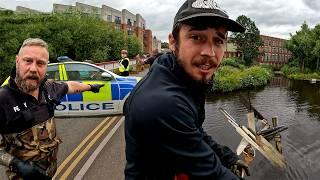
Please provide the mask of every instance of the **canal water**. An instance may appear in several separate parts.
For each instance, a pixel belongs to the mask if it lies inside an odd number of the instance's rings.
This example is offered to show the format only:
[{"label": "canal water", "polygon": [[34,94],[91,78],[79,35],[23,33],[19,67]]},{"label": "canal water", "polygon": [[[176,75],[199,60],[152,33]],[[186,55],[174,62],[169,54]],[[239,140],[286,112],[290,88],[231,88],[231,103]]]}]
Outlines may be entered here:
[{"label": "canal water", "polygon": [[[297,81],[291,80],[281,77],[273,77],[267,87],[250,91],[250,100],[253,106],[272,124],[271,119],[276,116],[278,117],[278,125],[284,125],[289,129],[281,133],[282,137],[283,154],[286,160],[287,166],[285,170],[280,170],[272,166],[270,162],[263,157],[257,150],[256,157],[250,167],[251,176],[247,177],[248,180],[316,180],[320,179],[320,82],[313,84],[308,81]],[[218,110],[219,106],[223,108],[241,124],[246,125],[247,123],[246,116],[247,110],[238,96],[241,94],[248,98],[248,91],[240,91],[231,93],[211,95],[207,98],[206,105],[206,119],[204,126],[208,134],[212,135],[215,140],[221,144],[228,145],[231,149],[235,151],[237,146],[241,139],[230,124],[226,121],[224,117]]]}]

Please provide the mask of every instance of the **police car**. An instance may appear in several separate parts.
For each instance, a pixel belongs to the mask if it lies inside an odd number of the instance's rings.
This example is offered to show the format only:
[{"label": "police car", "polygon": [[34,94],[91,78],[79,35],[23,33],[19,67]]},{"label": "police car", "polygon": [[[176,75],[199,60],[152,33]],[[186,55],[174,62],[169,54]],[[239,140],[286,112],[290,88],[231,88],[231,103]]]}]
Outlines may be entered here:
[{"label": "police car", "polygon": [[62,99],[61,104],[56,107],[55,116],[90,116],[114,114],[120,114],[122,113],[124,101],[140,79],[140,77],[123,77],[93,64],[83,62],[72,61],[66,62],[52,63],[48,65],[48,72],[47,70],[48,79],[52,79],[58,81],[77,81],[86,84],[105,84],[100,90],[99,93],[95,93],[88,91],[76,94],[68,94]]}]

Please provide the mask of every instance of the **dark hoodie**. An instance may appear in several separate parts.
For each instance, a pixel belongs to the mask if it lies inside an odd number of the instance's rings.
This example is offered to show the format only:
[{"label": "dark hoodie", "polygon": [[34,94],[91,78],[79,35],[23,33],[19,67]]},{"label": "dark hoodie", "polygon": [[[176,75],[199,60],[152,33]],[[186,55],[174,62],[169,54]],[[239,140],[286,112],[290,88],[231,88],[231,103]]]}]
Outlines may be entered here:
[{"label": "dark hoodie", "polygon": [[62,83],[51,81],[44,79],[41,84],[39,88],[39,96],[38,100],[32,96],[21,91],[15,82],[16,72],[15,67],[11,73],[10,78],[8,84],[0,88],[0,133],[7,134],[20,132],[42,122],[43,122],[54,116],[54,111],[55,105],[59,104],[61,99],[68,91],[68,87],[66,83]]},{"label": "dark hoodie", "polygon": [[125,121],[126,155],[127,162],[125,170],[125,174],[126,180],[139,179],[165,180],[168,179],[172,180],[175,175],[181,173],[188,175],[190,179],[221,179],[225,180],[234,179],[238,179],[231,171],[226,168],[231,166],[238,158],[228,147],[219,145],[209,136],[205,133],[202,127],[205,117],[205,113],[204,109],[206,86],[193,81],[186,73],[181,66],[177,64],[176,58],[173,54],[169,53],[161,56],[157,59],[147,75],[139,82],[124,105]]}]

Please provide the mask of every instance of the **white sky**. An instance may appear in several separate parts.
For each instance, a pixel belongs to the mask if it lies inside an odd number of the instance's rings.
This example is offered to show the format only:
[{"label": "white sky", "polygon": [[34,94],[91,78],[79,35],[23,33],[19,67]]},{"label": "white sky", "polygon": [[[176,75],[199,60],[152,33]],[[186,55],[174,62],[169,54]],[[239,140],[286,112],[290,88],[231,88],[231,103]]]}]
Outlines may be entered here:
[{"label": "white sky", "polygon": [[[226,10],[230,17],[234,19],[241,15],[245,15],[255,22],[260,31],[260,34],[283,38],[289,38],[289,33],[294,33],[299,30],[303,22],[306,21],[309,26],[313,27],[320,22],[320,0],[216,0],[221,7]],[[135,14],[139,13],[145,18],[147,28],[152,30],[154,36],[163,41],[167,41],[167,36],[171,30],[174,17],[178,9],[183,3],[186,0],[0,0],[0,7],[14,10],[17,5],[45,12],[50,12],[52,9],[52,4],[55,3],[70,5],[75,5],[75,2],[79,2],[99,7],[103,4],[119,10],[126,9]]]}]

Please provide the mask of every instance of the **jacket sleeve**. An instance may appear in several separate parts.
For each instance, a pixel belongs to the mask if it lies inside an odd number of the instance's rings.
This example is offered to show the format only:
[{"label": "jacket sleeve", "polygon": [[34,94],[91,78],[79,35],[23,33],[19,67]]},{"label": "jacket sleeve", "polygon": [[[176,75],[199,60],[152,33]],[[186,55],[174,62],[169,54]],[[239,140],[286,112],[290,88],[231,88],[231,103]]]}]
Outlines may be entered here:
[{"label": "jacket sleeve", "polygon": [[0,109],[0,117],[3,117],[1,118],[0,119],[0,133],[2,133],[4,128],[5,128],[5,124],[3,119],[6,118],[6,117],[2,108],[1,106]]},{"label": "jacket sleeve", "polygon": [[63,98],[63,96],[67,94],[68,90],[68,86],[67,83],[62,82],[58,82],[50,80],[49,79],[46,83],[46,87],[48,91],[48,93],[53,97],[50,97],[56,100],[59,101]]},{"label": "jacket sleeve", "polygon": [[182,100],[177,99],[172,101],[165,100],[169,102],[162,103],[161,110],[156,111],[152,116],[158,118],[153,122],[156,124],[148,124],[153,127],[148,133],[155,137],[153,141],[159,142],[155,146],[157,147],[159,153],[163,154],[162,161],[167,161],[168,166],[175,168],[175,172],[185,172],[189,173],[191,177],[198,179],[200,178],[219,179],[237,179],[232,172],[227,169],[221,163],[219,157],[222,154],[217,154],[208,144],[203,137],[203,131],[196,127],[194,114],[189,106]]},{"label": "jacket sleeve", "polygon": [[202,131],[204,141],[211,147],[213,151],[217,154],[221,161],[224,166],[228,168],[236,162],[239,158],[229,147],[218,144],[217,142],[213,140],[211,136],[210,136],[204,131],[202,127],[200,129],[201,133]]}]

